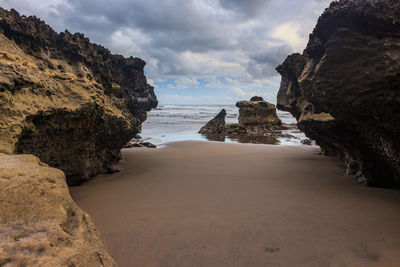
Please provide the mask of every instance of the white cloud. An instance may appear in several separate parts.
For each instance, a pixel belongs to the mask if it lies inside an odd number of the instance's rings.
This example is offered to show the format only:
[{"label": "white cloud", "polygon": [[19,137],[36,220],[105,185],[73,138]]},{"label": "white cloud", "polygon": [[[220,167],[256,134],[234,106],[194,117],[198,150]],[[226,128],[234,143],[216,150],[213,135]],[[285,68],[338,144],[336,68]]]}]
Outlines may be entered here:
[{"label": "white cloud", "polygon": [[247,93],[241,89],[239,88],[234,88],[230,90],[232,93],[238,96],[243,97],[247,96]]},{"label": "white cloud", "polygon": [[182,77],[180,78],[179,78],[175,81],[175,85],[171,84],[168,85],[168,88],[178,89],[182,89],[189,88],[198,87],[200,84],[197,79],[194,78]]},{"label": "white cloud", "polygon": [[147,83],[153,86],[154,86],[155,82],[153,79],[147,79]]},{"label": "white cloud", "polygon": [[301,36],[299,32],[300,32],[300,27],[301,26],[296,23],[292,22],[285,22],[272,30],[271,35],[273,37],[284,41],[290,45],[293,49],[299,52],[301,52],[305,47],[307,43],[308,37],[306,36]]},{"label": "white cloud", "polygon": [[128,28],[129,29],[118,30],[113,33],[110,38],[110,48],[117,52],[126,56],[134,55],[138,55],[138,57],[142,56],[143,57],[145,53],[142,48],[143,44],[149,41],[144,34],[143,35],[140,31],[136,31]]},{"label": "white cloud", "polygon": [[266,101],[274,104],[275,102],[276,104],[276,95],[273,93],[269,93],[262,90],[258,91],[252,91],[254,90],[247,91],[240,88],[234,88],[229,90],[234,99],[238,100],[236,101],[245,100],[249,100],[254,96],[259,96],[263,97]]},{"label": "white cloud", "polygon": [[[194,100],[190,98],[172,94],[158,94],[160,101],[173,103],[172,99],[176,96],[176,101],[234,101],[241,97],[248,98],[255,93],[273,99],[279,86],[279,77],[274,68],[283,61],[287,55],[295,51],[302,51],[305,47],[308,36],[324,8],[328,7],[331,0],[294,0],[290,1],[272,0],[162,0],[116,0],[112,2],[104,0],[0,0],[0,5],[6,8],[14,7],[21,13],[27,15],[35,14],[48,23],[58,31],[68,29],[72,32],[76,31],[83,32],[85,36],[119,54],[143,58],[147,63],[145,69],[149,82],[155,84],[162,83],[164,93],[179,88],[197,88],[206,92],[204,97],[198,97]],[[169,85],[162,82],[168,80],[176,80],[176,85]],[[205,86],[198,81],[206,81]],[[242,96],[237,89],[243,90]],[[219,96],[208,95],[212,93]]]}]

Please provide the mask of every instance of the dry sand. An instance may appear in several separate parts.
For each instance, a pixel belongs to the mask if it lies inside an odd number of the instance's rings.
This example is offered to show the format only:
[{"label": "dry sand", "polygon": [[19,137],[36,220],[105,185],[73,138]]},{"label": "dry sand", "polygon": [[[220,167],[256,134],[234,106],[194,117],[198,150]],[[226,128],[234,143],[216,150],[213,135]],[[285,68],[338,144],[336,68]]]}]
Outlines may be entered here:
[{"label": "dry sand", "polygon": [[400,191],[365,187],[356,184],[353,178],[345,175],[340,162],[335,159],[318,155],[319,149],[304,146],[294,147],[232,144],[205,142],[177,142],[160,149],[123,149],[122,172],[109,175],[103,175],[82,186],[71,188],[71,192],[78,205],[92,216],[119,264],[123,266],[372,266],[400,266]]}]

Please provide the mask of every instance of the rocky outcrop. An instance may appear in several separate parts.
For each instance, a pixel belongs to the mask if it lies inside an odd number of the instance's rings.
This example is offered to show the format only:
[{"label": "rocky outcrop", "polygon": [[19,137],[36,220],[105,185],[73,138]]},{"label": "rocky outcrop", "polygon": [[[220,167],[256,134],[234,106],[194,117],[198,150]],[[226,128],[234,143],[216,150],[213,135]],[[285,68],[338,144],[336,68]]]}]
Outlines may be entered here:
[{"label": "rocky outcrop", "polygon": [[223,108],[217,116],[211,120],[204,126],[198,131],[200,132],[198,133],[207,135],[210,134],[220,134],[224,135],[225,133],[225,120],[226,112]]},{"label": "rocky outcrop", "polygon": [[277,67],[277,71],[281,74],[282,78],[281,80],[280,89],[277,95],[277,108],[281,110],[289,111],[294,116],[298,119],[301,114],[298,110],[297,103],[298,100],[296,99],[300,97],[300,90],[298,80],[304,69],[306,62],[305,58],[300,54],[296,53],[287,57],[287,58],[283,64]]},{"label": "rocky outcrop", "polygon": [[247,127],[240,124],[230,124],[226,126],[226,136],[232,140],[234,140],[240,143],[266,144],[277,145],[279,144],[278,137],[281,137],[282,133],[280,130],[276,129],[266,128],[262,127],[262,128]]},{"label": "rocky outcrop", "polygon": [[131,139],[123,148],[136,148],[140,147],[153,148],[157,148],[157,146],[149,142],[144,141],[141,136],[137,135]]},{"label": "rocky outcrop", "polygon": [[66,32],[58,34],[42,21],[34,17],[20,16],[15,10],[7,11],[0,8],[0,152],[10,154],[17,153],[34,154],[42,161],[65,172],[69,184],[78,184],[99,173],[112,171],[112,165],[119,160],[121,148],[136,134],[141,131],[141,124],[146,118],[146,112],[157,106],[157,100],[154,94],[153,87],[148,84],[143,69],[146,63],[138,58],[127,58],[111,54],[106,48],[91,43],[83,34]]},{"label": "rocky outcrop", "polygon": [[0,154],[0,266],[117,266],[105,245],[90,216],[78,208],[70,196],[63,172],[57,169],[49,167],[33,155],[10,155]]},{"label": "rocky outcrop", "polygon": [[281,86],[278,95],[278,108],[289,111],[298,119],[299,128],[305,132],[307,136],[316,140],[327,155],[338,155],[344,159],[349,174],[356,174],[370,186],[400,187],[400,144],[397,137],[400,132],[400,34],[400,2],[391,0],[369,0],[363,1],[341,0],[333,2],[320,18],[302,55],[298,54],[291,55],[277,69],[282,76]]},{"label": "rocky outcrop", "polygon": [[239,124],[246,126],[265,126],[265,125],[269,127],[282,125],[282,121],[278,118],[275,105],[269,103],[265,101],[260,97],[254,97],[249,101],[241,101],[236,103],[236,105],[239,109]]},{"label": "rocky outcrop", "polygon": [[200,135],[201,134],[209,140],[211,141],[215,141],[224,142],[225,140],[225,135],[226,125],[225,121],[226,113],[225,109],[222,109],[219,114],[218,114],[204,126],[199,130]]},{"label": "rocky outcrop", "polygon": [[277,138],[282,136],[282,130],[287,129],[287,126],[283,124],[277,115],[275,105],[265,102],[262,97],[255,96],[249,101],[245,101],[237,102],[236,105],[239,109],[239,124],[227,124],[226,126],[225,121],[226,112],[223,108],[218,115],[201,128],[199,132],[209,140],[214,141],[225,141],[226,136],[241,143],[272,144],[279,144]]}]

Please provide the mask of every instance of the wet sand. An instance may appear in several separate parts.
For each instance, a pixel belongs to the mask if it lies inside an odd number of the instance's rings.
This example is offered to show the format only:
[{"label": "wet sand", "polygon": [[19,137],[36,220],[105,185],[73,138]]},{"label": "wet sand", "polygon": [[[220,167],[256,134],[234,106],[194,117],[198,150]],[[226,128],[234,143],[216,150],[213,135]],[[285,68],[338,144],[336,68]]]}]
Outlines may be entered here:
[{"label": "wet sand", "polygon": [[123,149],[122,171],[111,175],[101,175],[83,186],[71,188],[71,193],[78,205],[92,216],[120,266],[400,266],[400,191],[364,187],[355,183],[353,177],[345,176],[340,162],[335,159],[318,155],[319,149],[305,146],[292,147],[201,142],[177,142],[160,149]]}]

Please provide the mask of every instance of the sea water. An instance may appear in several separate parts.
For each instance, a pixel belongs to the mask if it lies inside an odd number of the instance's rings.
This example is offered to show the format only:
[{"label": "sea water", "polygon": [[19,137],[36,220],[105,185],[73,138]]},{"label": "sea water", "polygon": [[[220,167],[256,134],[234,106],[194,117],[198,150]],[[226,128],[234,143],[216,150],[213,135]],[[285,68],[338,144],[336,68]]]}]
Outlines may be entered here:
[{"label": "sea water", "polygon": [[[226,110],[226,124],[238,123],[238,108],[233,105],[161,105],[149,112],[147,120],[143,123],[141,136],[144,140],[159,146],[169,142],[193,140],[198,141],[208,141],[205,137],[198,133],[201,127],[205,125],[210,120],[216,116],[222,109]],[[282,132],[293,136],[293,138],[278,138],[280,145],[300,145],[302,140],[306,139],[305,135],[301,132],[297,130],[288,130]],[[292,124],[296,123],[296,119],[290,113],[277,110],[277,114],[285,124]],[[230,142],[234,143],[238,141],[226,138],[224,142]]]}]

